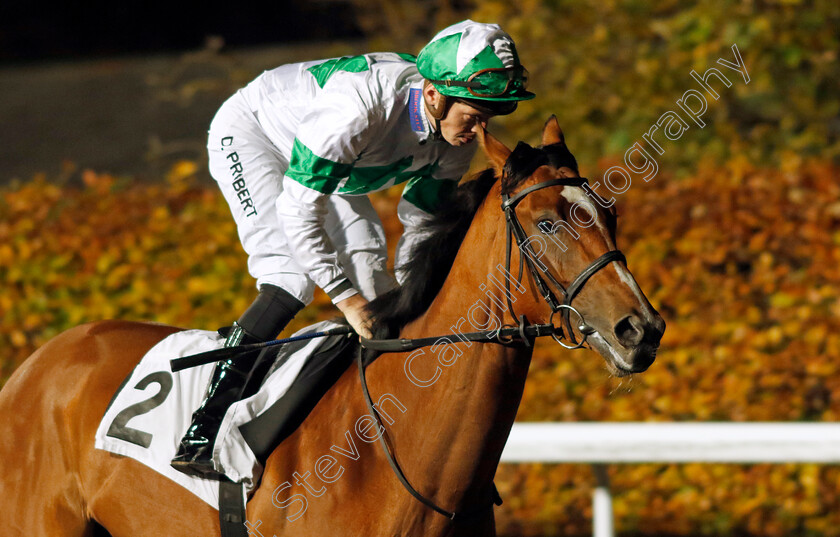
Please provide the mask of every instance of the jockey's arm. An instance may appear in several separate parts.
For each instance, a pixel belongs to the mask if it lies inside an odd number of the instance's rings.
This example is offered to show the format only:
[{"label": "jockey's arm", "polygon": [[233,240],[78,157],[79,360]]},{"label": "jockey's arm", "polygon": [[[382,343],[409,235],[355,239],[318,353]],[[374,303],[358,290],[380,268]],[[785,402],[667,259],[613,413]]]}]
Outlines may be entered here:
[{"label": "jockey's arm", "polygon": [[327,211],[326,204],[328,195],[306,187],[293,180],[284,180],[284,190],[277,201],[277,211],[283,222],[284,230],[288,243],[295,255],[295,259],[316,285],[323,289],[359,334],[368,335],[363,313],[364,306],[367,302],[352,285],[338,263],[338,254],[326,234],[323,224]]},{"label": "jockey's arm", "polygon": [[[401,268],[409,261],[414,246],[426,236],[427,224],[436,210],[449,199],[457,188],[460,177],[467,172],[470,161],[475,151],[474,145],[452,151],[441,162],[436,174],[438,177],[427,175],[411,179],[407,183],[398,206],[397,215],[403,226],[404,231],[397,245],[395,257],[395,274],[398,282],[402,284],[406,275]],[[438,178],[447,176],[449,179]]]},{"label": "jockey's arm", "polygon": [[337,90],[325,91],[311,105],[301,122],[293,144],[289,166],[283,179],[283,191],[276,203],[277,214],[284,227],[284,232],[296,259],[305,273],[337,303],[357,293],[341,269],[336,250],[330,241],[324,228],[328,196],[336,193],[342,180],[349,176],[355,162],[377,131],[378,112],[369,108],[364,101],[356,96]]},{"label": "jockey's arm", "polygon": [[326,234],[323,223],[327,213],[326,204],[328,195],[306,187],[294,181],[285,181],[283,192],[277,200],[277,211],[283,220],[283,226],[289,246],[295,254],[295,258],[316,285],[325,291],[333,302],[341,311],[358,334],[369,338],[363,307],[368,303],[352,285],[338,263],[338,254]]},{"label": "jockey's arm", "polygon": [[403,233],[399,240],[396,248],[394,265],[395,269],[395,275],[399,284],[402,285],[406,275],[403,268],[410,260],[411,252],[416,244],[422,240],[426,235],[426,223],[431,219],[432,215],[428,212],[424,211],[404,198],[401,198],[398,204],[397,211],[398,218],[402,224],[404,229]]},{"label": "jockey's arm", "polygon": [[334,303],[349,297],[357,292],[352,286],[338,263],[338,254],[328,237],[324,228],[324,223],[327,213],[327,200],[329,195],[307,187],[286,178],[282,194],[278,198],[276,204],[277,213],[282,222],[285,235],[297,262],[314,283],[328,294]]}]

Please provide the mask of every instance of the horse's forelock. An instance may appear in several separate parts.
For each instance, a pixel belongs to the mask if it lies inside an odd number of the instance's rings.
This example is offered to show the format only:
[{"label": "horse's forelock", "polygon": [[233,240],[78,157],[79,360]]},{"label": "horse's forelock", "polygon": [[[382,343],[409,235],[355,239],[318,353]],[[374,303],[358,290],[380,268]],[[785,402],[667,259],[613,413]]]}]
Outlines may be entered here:
[{"label": "horse's forelock", "polygon": [[561,142],[541,147],[541,149],[547,157],[549,165],[558,169],[563,167],[567,167],[579,173],[578,165],[576,160],[565,144]]},{"label": "horse's forelock", "polygon": [[576,160],[563,142],[535,148],[520,141],[509,157],[503,169],[502,193],[511,195],[523,182],[532,176],[536,169],[544,165],[548,165],[554,168],[568,167],[578,173],[578,166]]},{"label": "horse's forelock", "polygon": [[534,148],[524,142],[519,142],[508,158],[503,168],[502,189],[502,194],[511,194],[515,189],[518,186],[532,175],[536,169],[543,165],[548,163],[547,157],[540,149]]}]

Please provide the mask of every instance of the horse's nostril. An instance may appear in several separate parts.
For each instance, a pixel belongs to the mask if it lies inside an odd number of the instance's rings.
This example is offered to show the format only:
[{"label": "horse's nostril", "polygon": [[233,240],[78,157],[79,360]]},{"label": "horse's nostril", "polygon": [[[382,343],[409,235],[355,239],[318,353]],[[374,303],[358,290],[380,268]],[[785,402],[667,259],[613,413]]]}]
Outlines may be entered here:
[{"label": "horse's nostril", "polygon": [[634,347],[640,344],[644,337],[643,323],[639,318],[634,315],[628,315],[620,320],[615,326],[614,330],[616,336],[621,344],[626,347]]}]

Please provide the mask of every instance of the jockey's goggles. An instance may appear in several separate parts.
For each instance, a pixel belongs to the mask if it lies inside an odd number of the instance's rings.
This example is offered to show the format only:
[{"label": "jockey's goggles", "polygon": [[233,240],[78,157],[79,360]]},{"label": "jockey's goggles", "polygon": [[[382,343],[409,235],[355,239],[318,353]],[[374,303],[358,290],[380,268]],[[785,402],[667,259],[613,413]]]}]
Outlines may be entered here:
[{"label": "jockey's goggles", "polygon": [[466,81],[448,80],[429,80],[433,83],[449,87],[465,87],[469,93],[477,98],[495,98],[504,96],[513,90],[527,90],[528,70],[521,66],[506,68],[486,68],[473,73]]}]

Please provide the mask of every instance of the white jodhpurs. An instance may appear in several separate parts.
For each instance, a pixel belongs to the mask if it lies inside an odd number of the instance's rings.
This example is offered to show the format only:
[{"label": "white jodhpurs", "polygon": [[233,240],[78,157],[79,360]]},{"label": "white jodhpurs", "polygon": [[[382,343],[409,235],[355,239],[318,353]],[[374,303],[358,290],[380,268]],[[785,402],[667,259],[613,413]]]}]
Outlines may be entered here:
[{"label": "white jodhpurs", "polygon": [[[264,135],[257,119],[238,92],[224,103],[212,121],[208,137],[209,169],[231,209],[242,245],[248,256],[248,269],[259,285],[267,283],[280,287],[305,304],[312,302],[315,285],[296,261],[288,245],[275,204],[282,191],[284,175],[288,167],[289,155],[285,155]],[[357,291],[369,300],[396,287],[396,281],[387,270],[387,250],[383,226],[367,196],[351,196],[331,195],[327,204],[328,211],[323,227],[338,255],[338,263]],[[336,302],[353,295],[351,291],[332,298]]]}]

